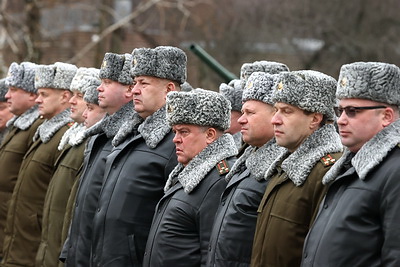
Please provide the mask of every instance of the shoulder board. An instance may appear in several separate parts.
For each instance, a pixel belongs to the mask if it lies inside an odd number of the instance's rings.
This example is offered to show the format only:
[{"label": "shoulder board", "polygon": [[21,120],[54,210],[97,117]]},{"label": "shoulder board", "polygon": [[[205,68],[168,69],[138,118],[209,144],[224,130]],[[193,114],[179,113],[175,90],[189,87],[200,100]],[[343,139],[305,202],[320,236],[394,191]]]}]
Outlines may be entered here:
[{"label": "shoulder board", "polygon": [[68,128],[71,128],[74,124],[76,122],[69,122],[67,125]]},{"label": "shoulder board", "polygon": [[222,175],[226,174],[230,171],[229,166],[226,160],[221,160],[223,161],[218,162],[216,166],[217,169],[220,175]]},{"label": "shoulder board", "polygon": [[327,167],[328,166],[329,166],[333,165],[336,161],[336,159],[334,158],[329,154],[321,158],[321,163],[322,161],[323,165]]}]

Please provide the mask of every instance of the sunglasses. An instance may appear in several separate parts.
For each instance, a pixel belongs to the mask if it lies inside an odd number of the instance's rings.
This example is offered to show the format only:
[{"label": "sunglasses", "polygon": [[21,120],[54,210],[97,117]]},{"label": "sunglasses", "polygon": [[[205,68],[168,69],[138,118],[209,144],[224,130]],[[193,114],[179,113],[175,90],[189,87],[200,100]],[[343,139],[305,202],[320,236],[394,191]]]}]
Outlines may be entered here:
[{"label": "sunglasses", "polygon": [[334,107],[334,110],[337,117],[340,117],[344,111],[348,118],[354,118],[358,112],[362,111],[363,110],[381,109],[387,107],[382,105],[380,106],[369,106],[355,107],[351,106],[345,107]]}]

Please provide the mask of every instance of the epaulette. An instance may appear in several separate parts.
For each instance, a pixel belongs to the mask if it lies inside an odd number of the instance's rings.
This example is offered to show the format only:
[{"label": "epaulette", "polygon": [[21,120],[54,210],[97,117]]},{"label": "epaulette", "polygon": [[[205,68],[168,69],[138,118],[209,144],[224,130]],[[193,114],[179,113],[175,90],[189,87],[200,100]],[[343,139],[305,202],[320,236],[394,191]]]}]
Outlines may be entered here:
[{"label": "epaulette", "polygon": [[76,122],[72,121],[74,122],[69,122],[67,125],[68,128],[71,128],[74,124]]},{"label": "epaulette", "polygon": [[217,169],[220,175],[222,175],[227,174],[230,170],[229,166],[226,160],[221,160],[223,161],[218,162],[216,166]]},{"label": "epaulette", "polygon": [[329,154],[321,158],[321,161],[325,167],[327,167],[333,165],[336,161],[336,159],[334,158]]}]

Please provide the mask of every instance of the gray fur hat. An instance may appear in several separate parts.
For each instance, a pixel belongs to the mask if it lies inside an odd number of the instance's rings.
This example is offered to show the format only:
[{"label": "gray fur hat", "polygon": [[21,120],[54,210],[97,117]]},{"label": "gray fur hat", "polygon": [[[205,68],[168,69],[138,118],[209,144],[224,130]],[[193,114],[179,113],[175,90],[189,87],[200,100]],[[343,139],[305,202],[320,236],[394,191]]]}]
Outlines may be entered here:
[{"label": "gray fur hat", "polygon": [[289,69],[285,64],[271,61],[256,61],[252,63],[244,63],[241,68],[240,75],[240,79],[245,81],[246,82],[250,75],[254,72],[265,72],[271,74],[275,74],[286,71],[289,71]]},{"label": "gray fur hat", "polygon": [[243,92],[242,101],[244,102],[248,100],[257,100],[273,106],[272,96],[273,92],[274,78],[276,76],[265,72],[253,72],[247,80],[246,85]]},{"label": "gray fur hat", "polygon": [[106,53],[103,60],[100,70],[100,74],[99,75],[100,79],[107,79],[115,81],[125,85],[131,85],[133,82],[130,72],[132,67],[132,55],[128,53],[122,54]]},{"label": "gray fur hat", "polygon": [[93,68],[88,68],[82,67],[77,69],[77,71],[71,83],[70,87],[70,91],[77,90],[83,94],[90,88],[93,87],[97,90],[97,88],[101,83],[101,81],[99,77],[99,69]]},{"label": "gray fur hat", "polygon": [[23,62],[19,64],[14,62],[10,65],[6,79],[6,85],[10,87],[10,86],[22,89],[22,90],[33,93],[37,94],[37,90],[35,87],[35,72],[37,65],[33,63],[29,62]]},{"label": "gray fur hat", "polygon": [[300,70],[302,71],[282,72],[277,75],[277,79],[275,81],[272,99],[275,102],[282,102],[296,106],[305,111],[321,113],[325,115],[328,120],[334,120],[335,117],[333,109],[336,102],[335,94],[336,90],[336,80],[330,76],[313,70]]},{"label": "gray fur hat", "polygon": [[5,82],[6,78],[2,78],[4,79],[0,79],[0,102],[5,102],[8,100],[5,98],[5,94],[6,95],[8,91],[8,87]]},{"label": "gray fur hat", "polygon": [[35,89],[44,88],[49,88],[56,89],[69,90],[72,80],[74,77],[78,68],[72,64],[60,62],[57,62],[51,65],[38,65],[36,70],[35,81]]},{"label": "gray fur hat", "polygon": [[222,83],[219,87],[219,93],[221,94],[229,100],[231,104],[233,112],[234,111],[241,111],[242,107],[242,96],[243,90],[242,81],[238,79],[234,79],[227,84],[226,83]]},{"label": "gray fur hat", "polygon": [[166,101],[167,119],[168,122],[171,126],[177,124],[192,124],[202,126],[207,126],[214,127],[221,130],[227,130],[230,126],[230,116],[231,106],[229,101],[219,93],[198,88],[188,92],[179,92],[173,91],[168,93]]},{"label": "gray fur hat", "polygon": [[97,87],[91,86],[87,88],[83,98],[85,102],[97,105],[99,105],[98,99],[98,95],[99,93],[97,89]]},{"label": "gray fur hat", "polygon": [[134,49],[132,53],[133,57],[133,66],[131,74],[133,76],[151,76],[165,79],[178,82],[179,84],[183,84],[186,80],[187,73],[186,67],[187,61],[187,57],[184,51],[176,47],[168,46],[160,46],[153,49],[149,48],[138,48]]},{"label": "gray fur hat", "polygon": [[338,99],[347,98],[355,98],[368,99],[374,101],[400,106],[400,69],[396,65],[377,62],[357,62],[344,65],[341,68],[338,81],[336,95]]}]

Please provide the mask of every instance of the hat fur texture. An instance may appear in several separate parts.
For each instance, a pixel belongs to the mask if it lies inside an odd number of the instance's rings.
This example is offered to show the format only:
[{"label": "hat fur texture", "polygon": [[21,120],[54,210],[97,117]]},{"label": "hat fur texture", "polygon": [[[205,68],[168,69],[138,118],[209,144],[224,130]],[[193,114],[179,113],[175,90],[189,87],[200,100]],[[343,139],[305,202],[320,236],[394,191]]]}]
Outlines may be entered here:
[{"label": "hat fur texture", "polygon": [[257,100],[273,106],[272,96],[274,83],[274,77],[277,76],[264,72],[255,72],[250,75],[247,81],[243,92],[242,101],[244,102],[250,100]]},{"label": "hat fur texture", "polygon": [[38,65],[36,70],[35,81],[35,89],[44,88],[48,88],[65,90],[69,90],[72,81],[78,69],[75,65],[61,62],[57,62],[51,65]]},{"label": "hat fur texture", "polygon": [[241,68],[240,77],[240,79],[245,81],[246,82],[247,80],[253,72],[265,72],[271,74],[276,74],[285,71],[289,71],[289,70],[288,66],[282,63],[270,61],[256,61],[252,63],[244,63]]},{"label": "hat fur texture", "polygon": [[98,87],[101,83],[101,81],[99,77],[99,70],[95,68],[88,68],[82,67],[77,69],[77,71],[71,83],[70,88],[71,91],[76,90],[83,94],[85,94],[88,89],[93,87],[96,91]]},{"label": "hat fur texture", "polygon": [[0,79],[0,102],[5,102],[8,100],[5,98],[5,94],[6,95],[8,91],[8,87],[5,82],[6,78],[2,78],[4,79]]},{"label": "hat fur texture", "polygon": [[178,82],[179,84],[183,84],[186,80],[187,75],[186,72],[187,57],[184,51],[176,47],[168,46],[160,46],[153,49],[149,48],[138,48],[134,49],[132,53],[133,57],[133,66],[132,70],[131,75],[135,77],[138,76],[151,76],[165,79]]},{"label": "hat fur texture", "polygon": [[347,98],[355,98],[368,99],[374,101],[400,106],[400,69],[396,65],[377,62],[354,62],[356,63],[347,64],[342,66],[340,72],[336,95],[338,99]]},{"label": "hat fur texture", "polygon": [[37,94],[37,90],[35,87],[35,72],[37,65],[33,63],[29,62],[23,62],[19,64],[14,62],[10,65],[6,79],[6,84],[9,88],[10,86],[14,87],[19,88],[25,91]]},{"label": "hat fur texture", "polygon": [[183,124],[189,124],[213,127],[224,131],[230,127],[230,120],[231,104],[225,97],[218,93],[211,91],[198,88],[188,92],[179,92],[173,91],[168,93],[166,101],[167,116],[167,120],[170,125]]},{"label": "hat fur texture", "polygon": [[221,94],[229,100],[231,104],[233,112],[234,111],[241,111],[242,107],[242,96],[243,90],[242,85],[242,81],[238,79],[234,79],[227,84],[226,83],[222,83],[219,87],[219,93]]},{"label": "hat fur texture", "polygon": [[100,74],[99,75],[100,79],[107,79],[115,81],[125,85],[131,85],[133,82],[130,72],[132,67],[132,55],[128,53],[122,54],[106,53],[103,60],[100,70]]},{"label": "hat fur texture", "polygon": [[313,70],[299,70],[301,71],[285,72],[278,73],[274,86],[272,101],[277,102],[282,102],[296,106],[305,111],[320,113],[326,115],[328,120],[334,120],[335,118],[333,108],[336,102],[335,94],[336,90],[336,80],[330,76]]}]

